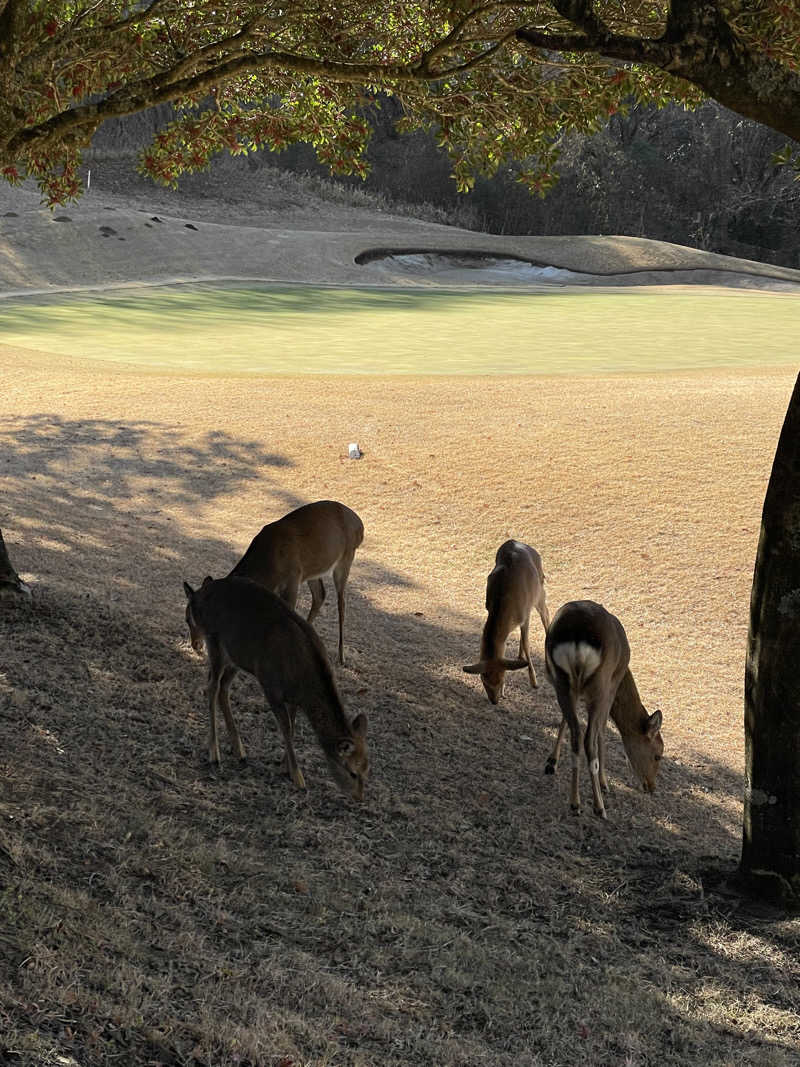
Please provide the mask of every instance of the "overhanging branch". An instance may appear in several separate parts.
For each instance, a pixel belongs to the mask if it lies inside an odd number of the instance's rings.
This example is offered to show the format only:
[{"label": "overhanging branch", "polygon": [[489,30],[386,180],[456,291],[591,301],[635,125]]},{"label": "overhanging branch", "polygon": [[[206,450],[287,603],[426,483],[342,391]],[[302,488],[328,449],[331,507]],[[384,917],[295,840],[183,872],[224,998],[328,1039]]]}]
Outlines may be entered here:
[{"label": "overhanging branch", "polygon": [[[435,81],[447,75],[448,71],[431,73],[402,65],[354,64],[319,60],[290,53],[270,51],[265,53],[251,53],[224,61],[204,71],[182,78],[175,78],[175,71],[171,70],[141,81],[96,103],[85,104],[61,113],[35,126],[19,131],[5,143],[3,155],[12,156],[24,151],[36,142],[90,136],[100,123],[110,118],[122,117],[162,103],[207,92],[213,87],[240,76],[272,68],[343,82],[370,84],[400,82]],[[458,70],[468,69],[486,58],[481,56],[461,65]],[[495,46],[487,51],[487,56],[496,50]]]},{"label": "overhanging branch", "polygon": [[625,62],[645,63],[664,68],[674,59],[674,50],[662,39],[651,39],[615,34],[606,30],[590,33],[558,33],[546,32],[530,27],[523,27],[516,31],[515,36],[518,41],[529,46],[550,52],[596,53],[607,58]]}]

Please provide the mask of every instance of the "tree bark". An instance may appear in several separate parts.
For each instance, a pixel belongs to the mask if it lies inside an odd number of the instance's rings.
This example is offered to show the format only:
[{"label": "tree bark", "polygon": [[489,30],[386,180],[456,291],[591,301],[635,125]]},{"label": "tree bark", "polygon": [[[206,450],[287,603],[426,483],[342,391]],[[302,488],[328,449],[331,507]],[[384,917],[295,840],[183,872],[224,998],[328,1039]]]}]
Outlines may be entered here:
[{"label": "tree bark", "polygon": [[30,589],[18,576],[11,563],[1,530],[0,531],[0,600],[7,598],[26,597],[30,596]]},{"label": "tree bark", "polygon": [[782,429],[766,494],[752,590],[745,684],[745,796],[741,873],[757,892],[776,897],[786,904],[800,907],[800,379],[798,375]]},{"label": "tree bark", "polygon": [[800,141],[800,74],[767,54],[751,51],[734,34],[718,0],[672,0],[665,33],[657,38],[622,35],[610,31],[596,16],[591,0],[553,0],[553,7],[579,31],[573,34],[560,34],[532,27],[520,28],[515,35],[518,41],[546,51],[594,53],[608,59],[650,65],[696,86],[725,107]]}]

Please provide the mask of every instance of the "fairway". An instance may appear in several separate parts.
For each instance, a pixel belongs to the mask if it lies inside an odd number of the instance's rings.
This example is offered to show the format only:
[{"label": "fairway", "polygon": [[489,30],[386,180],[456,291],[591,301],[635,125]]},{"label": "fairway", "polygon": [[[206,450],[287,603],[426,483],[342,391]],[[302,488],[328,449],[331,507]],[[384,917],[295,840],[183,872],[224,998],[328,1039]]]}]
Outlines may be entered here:
[{"label": "fairway", "polygon": [[800,304],[796,296],[766,292],[704,288],[534,290],[350,289],[328,287],[257,285],[198,284],[126,288],[100,292],[11,298],[0,303],[0,343],[59,355],[129,364],[156,372],[232,375],[295,374],[535,374],[644,372],[795,363]]},{"label": "fairway", "polygon": [[[144,1063],[330,1067],[541,1067],[545,1065],[797,1067],[800,975],[797,924],[733,910],[722,881],[736,865],[741,838],[743,680],[750,586],[767,478],[792,384],[793,368],[696,370],[687,373],[537,376],[197,376],[3,347],[0,360],[1,525],[14,564],[33,588],[33,603],[0,612],[0,878],[5,924],[0,933],[0,1033],[24,1067],[64,1061],[87,1067]],[[250,762],[240,767],[224,734],[219,772],[206,767],[206,665],[188,649],[183,584],[227,573],[263,524],[315,498],[342,500],[361,516],[366,530],[347,587],[346,667],[333,667],[347,712],[367,715],[372,770],[362,806],[338,795],[306,716],[298,715],[297,751],[309,789],[295,790],[280,771],[280,741],[257,689],[243,676],[234,683],[233,706]],[[475,660],[483,624],[486,581],[497,547],[511,536],[533,544],[543,555],[551,611],[569,599],[597,599],[624,620],[637,684],[649,710],[663,709],[666,752],[656,795],[644,795],[629,774],[618,735],[609,729],[609,823],[568,811],[569,766],[543,774],[560,715],[544,670],[542,626],[530,625],[538,689],[517,671],[497,708],[461,666]],[[315,625],[327,651],[336,651],[338,612],[330,591]],[[176,352],[189,352],[204,339],[195,326]],[[364,452],[359,463],[346,458],[354,439]]]}]

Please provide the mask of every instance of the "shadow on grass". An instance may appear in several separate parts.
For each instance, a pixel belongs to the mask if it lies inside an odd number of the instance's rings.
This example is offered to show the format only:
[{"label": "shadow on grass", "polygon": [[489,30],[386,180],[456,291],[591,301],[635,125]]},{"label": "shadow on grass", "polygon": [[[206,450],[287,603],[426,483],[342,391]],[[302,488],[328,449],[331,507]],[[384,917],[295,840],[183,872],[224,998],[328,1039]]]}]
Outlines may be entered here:
[{"label": "shadow on grass", "polygon": [[[22,534],[12,549],[18,569],[38,575],[33,608],[11,606],[0,614],[0,1023],[0,1050],[10,1062],[38,1064],[63,1055],[86,1067],[114,1062],[261,1064],[287,1063],[497,1065],[574,1064],[788,1064],[797,1061],[798,926],[717,892],[738,854],[740,778],[705,753],[691,767],[669,759],[669,709],[664,710],[667,756],[658,794],[649,798],[630,787],[618,737],[609,741],[610,823],[568,814],[566,768],[553,780],[541,774],[558,719],[554,695],[543,678],[540,631],[534,637],[541,688],[530,691],[523,671],[509,681],[504,707],[491,708],[478,681],[460,672],[475,650],[482,618],[429,617],[421,589],[419,610],[392,614],[375,609],[372,593],[386,583],[415,585],[366,554],[357,556],[348,590],[347,668],[337,671],[345,704],[369,715],[373,767],[366,805],[358,808],[338,795],[302,716],[298,752],[310,789],[300,794],[279,774],[277,733],[253,682],[237,680],[232,701],[251,760],[240,769],[224,744],[222,770],[213,774],[205,765],[204,665],[187,648],[180,581],[187,571],[222,573],[237,556],[230,542],[181,530],[158,506],[146,514],[128,507],[131,498],[152,487],[165,500],[191,507],[199,464],[212,497],[249,482],[275,511],[294,505],[278,481],[283,459],[252,443],[217,434],[186,447],[179,431],[154,424],[64,423],[45,417],[21,421],[4,434],[3,521]],[[328,601],[318,622],[325,645],[335,648],[335,611]]]},{"label": "shadow on grass", "polygon": [[[299,315],[401,312],[477,307],[509,301],[521,301],[548,294],[475,290],[471,292],[415,287],[406,289],[346,288],[223,282],[197,283],[110,290],[90,293],[64,293],[11,297],[2,301],[3,314],[0,335],[42,328],[42,318],[68,326],[80,314],[100,315],[105,324],[123,327],[140,315],[162,319],[171,329],[196,328],[198,316],[209,322],[219,321],[227,327],[233,317],[264,315],[293,318]],[[554,295],[580,297],[581,293],[557,291]]]}]

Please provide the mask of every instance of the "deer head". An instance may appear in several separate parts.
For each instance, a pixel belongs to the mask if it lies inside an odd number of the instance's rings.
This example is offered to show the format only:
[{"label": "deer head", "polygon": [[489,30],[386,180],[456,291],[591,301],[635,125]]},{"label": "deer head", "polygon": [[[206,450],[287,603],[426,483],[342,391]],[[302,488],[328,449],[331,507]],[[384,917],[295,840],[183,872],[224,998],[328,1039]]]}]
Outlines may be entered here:
[{"label": "deer head", "polygon": [[184,591],[187,598],[187,603],[185,616],[190,635],[190,641],[195,652],[202,654],[205,648],[204,632],[198,620],[197,613],[197,594],[214,580],[208,575],[204,580],[199,590],[194,590],[187,582],[183,582]]},{"label": "deer head", "polygon": [[494,705],[498,704],[503,695],[505,674],[507,670],[515,670],[529,667],[526,659],[520,658],[509,659],[505,658],[489,659],[470,665],[463,666],[463,672],[470,674],[479,674],[490,702]]},{"label": "deer head", "polygon": [[327,762],[332,775],[342,792],[358,801],[362,801],[369,768],[369,764],[366,740],[367,718],[362,712],[356,716],[350,724],[351,736],[338,740],[334,748],[326,753]]},{"label": "deer head", "polygon": [[634,772],[641,782],[645,793],[651,793],[655,791],[656,780],[664,750],[664,742],[660,731],[662,724],[662,711],[658,710],[648,716],[644,708],[645,716],[640,730],[622,734],[623,744],[630,764]]}]

